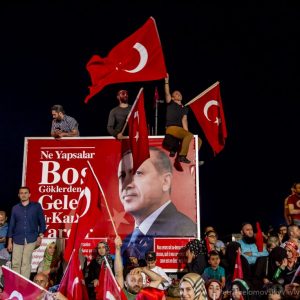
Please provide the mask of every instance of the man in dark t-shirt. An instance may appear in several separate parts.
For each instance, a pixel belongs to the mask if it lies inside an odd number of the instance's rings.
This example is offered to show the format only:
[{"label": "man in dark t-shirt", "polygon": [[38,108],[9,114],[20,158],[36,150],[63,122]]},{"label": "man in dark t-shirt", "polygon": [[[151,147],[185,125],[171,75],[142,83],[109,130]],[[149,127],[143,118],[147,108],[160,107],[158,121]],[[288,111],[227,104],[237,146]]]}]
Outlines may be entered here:
[{"label": "man in dark t-shirt", "polygon": [[[181,140],[181,148],[179,153],[178,162],[188,163],[192,162],[186,157],[188,152],[190,143],[193,138],[193,134],[188,130],[188,122],[187,120],[188,108],[182,105],[182,94],[177,90],[170,94],[169,83],[169,78],[165,78],[165,96],[167,105],[166,122],[166,133],[180,140]],[[199,150],[203,142],[199,137],[198,142],[198,148]]]},{"label": "man in dark t-shirt", "polygon": [[111,110],[109,116],[107,125],[107,129],[110,135],[111,135],[120,140],[124,138],[123,132],[123,128],[125,124],[128,115],[131,109],[131,105],[128,104],[128,92],[125,90],[119,90],[117,94],[117,98],[119,101],[119,105]]}]

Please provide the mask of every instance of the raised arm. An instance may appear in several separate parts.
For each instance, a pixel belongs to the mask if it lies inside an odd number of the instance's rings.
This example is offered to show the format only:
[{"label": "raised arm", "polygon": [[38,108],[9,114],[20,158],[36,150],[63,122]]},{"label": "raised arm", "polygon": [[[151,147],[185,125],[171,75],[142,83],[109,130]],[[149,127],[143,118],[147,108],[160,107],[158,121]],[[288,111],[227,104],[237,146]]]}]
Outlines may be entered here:
[{"label": "raised arm", "polygon": [[122,239],[118,236],[116,236],[115,241],[115,256],[114,265],[115,277],[121,289],[125,288],[124,287],[123,267],[123,266],[121,254]]},{"label": "raised arm", "polygon": [[170,93],[169,82],[169,74],[165,79],[165,95],[166,103],[170,103],[172,99],[172,97]]},{"label": "raised arm", "polygon": [[135,268],[129,272],[131,273],[129,274],[138,274],[142,272],[150,278],[150,281],[149,286],[156,288],[163,282],[167,282],[167,280],[158,274],[152,271],[146,266],[144,267],[139,267]]}]

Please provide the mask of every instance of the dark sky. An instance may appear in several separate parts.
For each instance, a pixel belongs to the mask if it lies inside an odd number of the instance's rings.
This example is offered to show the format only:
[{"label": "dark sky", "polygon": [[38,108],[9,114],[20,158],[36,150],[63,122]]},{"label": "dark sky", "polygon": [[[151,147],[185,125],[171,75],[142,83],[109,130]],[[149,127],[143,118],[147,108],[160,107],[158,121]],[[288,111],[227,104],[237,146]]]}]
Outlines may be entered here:
[{"label": "dark sky", "polygon": [[[269,223],[276,225],[282,221],[283,200],[288,194],[293,182],[299,180],[299,134],[300,86],[299,82],[300,28],[300,8],[289,1],[277,3],[255,5],[254,1],[231,4],[212,1],[102,1],[51,1],[11,1],[1,1],[0,8],[0,64],[1,136],[0,153],[1,175],[1,208],[9,210],[17,200],[17,191],[21,182],[24,140],[24,136],[49,136],[51,121],[50,107],[54,104],[63,104],[67,113],[79,120],[81,136],[106,136],[106,122],[110,109],[117,105],[116,92],[119,88],[129,89],[132,103],[141,85],[145,88],[148,122],[153,125],[155,116],[151,107],[155,85],[163,97],[163,80],[144,83],[116,84],[108,86],[87,104],[83,104],[91,81],[85,67],[92,54],[104,56],[117,44],[142,26],[151,15],[155,18],[160,36],[170,80],[171,89],[181,89],[186,102],[218,80],[221,85],[221,93],[228,132],[228,138],[224,150],[215,158],[191,112],[190,116],[190,130],[203,136],[204,144],[201,154],[206,163],[200,170],[201,225],[214,224],[220,233],[238,232],[243,221],[261,221],[264,230]],[[164,107],[160,107],[159,133],[163,134]]]}]

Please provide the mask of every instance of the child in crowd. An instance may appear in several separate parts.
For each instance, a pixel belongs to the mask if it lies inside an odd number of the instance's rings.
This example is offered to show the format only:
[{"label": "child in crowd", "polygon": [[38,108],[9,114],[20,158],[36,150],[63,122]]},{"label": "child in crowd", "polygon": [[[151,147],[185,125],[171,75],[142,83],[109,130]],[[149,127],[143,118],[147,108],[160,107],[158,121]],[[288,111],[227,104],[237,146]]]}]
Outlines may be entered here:
[{"label": "child in crowd", "polygon": [[210,265],[210,267],[205,268],[203,273],[202,276],[205,281],[207,281],[211,279],[214,279],[220,281],[223,289],[225,286],[225,270],[224,268],[220,266],[220,255],[217,251],[213,250],[214,251],[209,252],[208,256],[209,256],[208,262]]}]

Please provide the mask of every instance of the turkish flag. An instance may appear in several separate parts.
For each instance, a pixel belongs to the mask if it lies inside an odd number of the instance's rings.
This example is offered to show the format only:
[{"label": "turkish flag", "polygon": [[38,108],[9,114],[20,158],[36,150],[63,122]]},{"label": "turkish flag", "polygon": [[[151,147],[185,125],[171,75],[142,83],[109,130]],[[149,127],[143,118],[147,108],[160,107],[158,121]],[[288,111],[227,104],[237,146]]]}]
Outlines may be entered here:
[{"label": "turkish flag", "polygon": [[99,285],[95,288],[96,296],[96,300],[110,299],[119,300],[126,300],[127,298],[126,296],[117,283],[115,278],[109,265],[104,263],[102,263],[101,272],[100,270],[99,279]]},{"label": "turkish flag", "polygon": [[238,248],[236,258],[234,270],[234,274],[233,275],[232,281],[236,279],[243,279],[243,273],[241,259],[241,252],[240,248]]},{"label": "turkish flag", "polygon": [[200,94],[188,103],[185,105],[189,105],[192,110],[208,141],[212,148],[215,153],[219,153],[224,147],[227,136],[227,132],[225,120],[220,92],[219,82],[216,83]]},{"label": "turkish flag", "polygon": [[259,252],[262,252],[263,250],[263,244],[264,244],[262,231],[260,226],[259,222],[256,222],[256,231],[257,229],[256,238],[256,245]]},{"label": "turkish flag", "polygon": [[89,165],[86,171],[85,181],[81,192],[79,196],[78,205],[75,212],[75,220],[72,224],[70,233],[69,237],[66,242],[66,248],[64,254],[64,259],[68,262],[71,256],[73,249],[79,250],[81,244],[90,230],[94,228],[103,215],[102,213],[100,199],[100,191],[95,178],[93,171]]},{"label": "turkish flag", "polygon": [[63,277],[60,283],[58,290],[60,292],[69,300],[89,300],[88,295],[80,263],[79,256],[79,250],[74,249],[71,256],[69,263],[66,269]]},{"label": "turkish flag", "polygon": [[127,118],[128,122],[129,130],[129,141],[132,154],[133,158],[133,172],[135,173],[138,168],[144,161],[150,157],[149,150],[148,132],[145,112],[144,107],[144,97],[143,88],[141,88],[134,103],[130,112]]},{"label": "turkish flag", "polygon": [[5,266],[1,266],[4,278],[4,283],[5,287],[3,292],[0,296],[0,299],[22,299],[27,300],[38,299],[43,294],[51,293],[46,290],[14,271]]},{"label": "turkish flag", "polygon": [[89,88],[91,93],[84,99],[86,104],[89,100],[89,99],[102,90],[106,85],[121,82],[131,82],[155,80],[167,77],[167,75],[163,53],[158,32],[154,18],[151,16],[145,24],[130,36],[125,39],[112,49],[107,57],[103,58],[97,55],[92,56],[86,67],[91,77],[92,84]]}]

